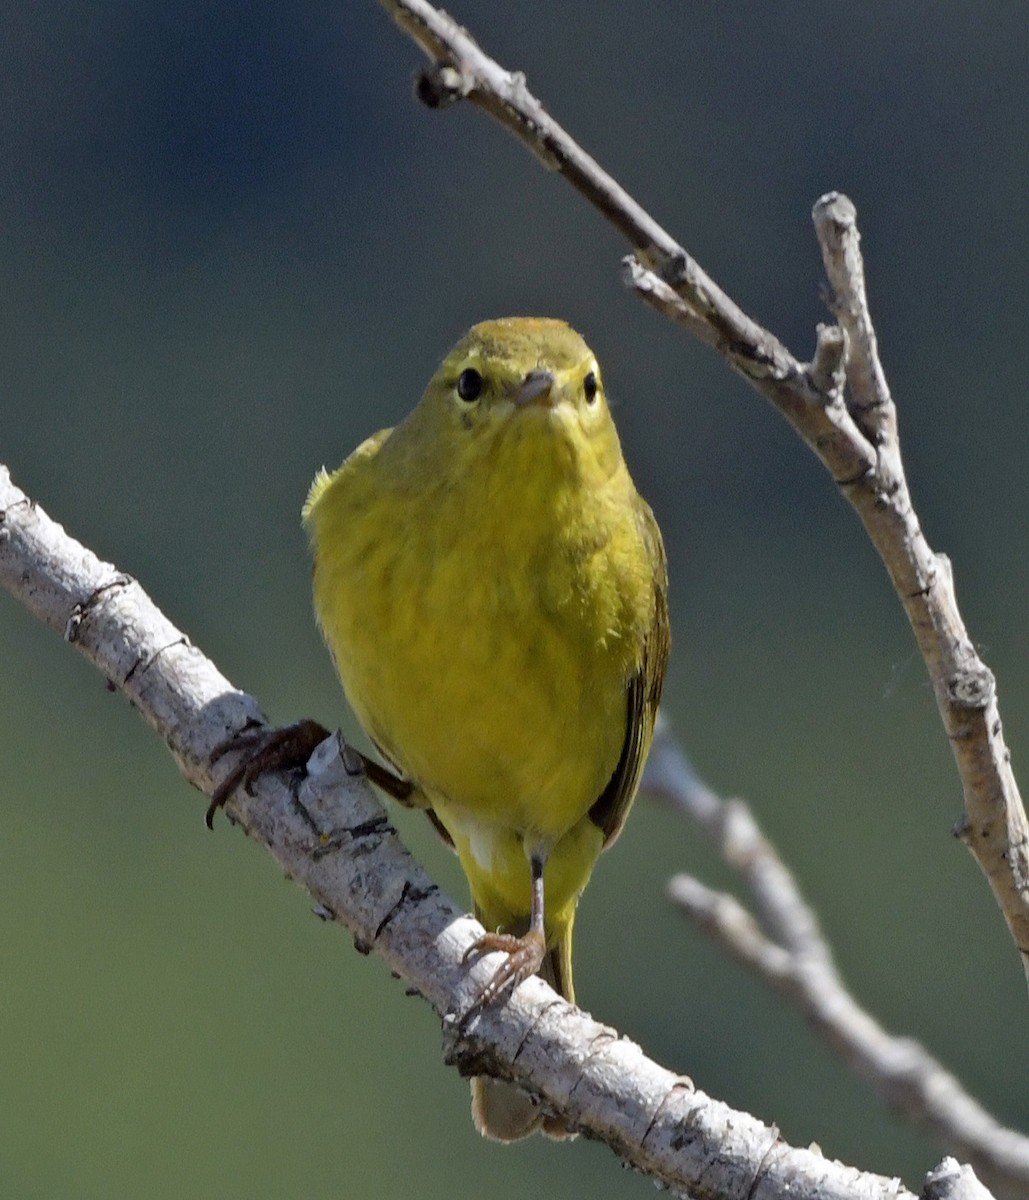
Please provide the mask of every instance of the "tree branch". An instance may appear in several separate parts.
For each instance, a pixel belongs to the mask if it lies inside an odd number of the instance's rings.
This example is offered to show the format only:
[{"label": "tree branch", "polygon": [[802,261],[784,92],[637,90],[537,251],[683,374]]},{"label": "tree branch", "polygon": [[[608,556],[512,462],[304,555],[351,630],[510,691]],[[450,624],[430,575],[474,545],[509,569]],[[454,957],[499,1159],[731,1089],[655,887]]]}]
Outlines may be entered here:
[{"label": "tree branch", "polygon": [[[1003,738],[994,677],[976,653],[958,611],[949,560],[928,547],[911,502],[901,460],[895,408],[879,360],[866,296],[854,207],[848,198],[832,193],[819,200],[813,213],[841,330],[820,332],[812,364],[800,364],[774,336],[744,314],[688,254],[547,112],[527,88],[523,74],[502,69],[457,23],[424,0],[378,0],[434,63],[419,76],[418,97],[435,108],[466,97],[515,134],[548,167],[561,173],[631,243],[636,256],[625,261],[623,278],[646,301],[718,351],[778,408],[823,463],[858,514],[883,561],[910,620],[930,677],[963,785],[966,811],[958,832],[987,877],[1020,954],[1029,985],[1029,827]],[[846,367],[847,389],[841,388],[843,356],[849,345]]]},{"label": "tree branch", "polygon": [[[817,1150],[790,1147],[773,1128],[708,1096],[645,1056],[639,1047],[560,998],[537,976],[525,982],[503,1003],[479,1012],[474,1003],[496,965],[489,955],[468,969],[462,955],[484,931],[437,888],[411,858],[337,733],[317,748],[305,776],[263,775],[250,796],[241,788],[225,806],[230,817],[267,848],[283,871],[312,894],[320,914],[349,930],[360,948],[376,951],[397,975],[420,993],[443,1019],[446,1058],[466,1075],[487,1072],[528,1087],[576,1129],[604,1141],[624,1160],[666,1186],[702,1200],[744,1195],[763,1200],[789,1193],[801,1200],[909,1200],[899,1182],[826,1160]],[[254,699],[235,689],[206,657],[159,611],[138,583],[79,544],[11,483],[7,468],[0,467],[0,582],[37,617],[71,643],[126,697],[168,745],[187,780],[208,795],[216,784],[209,766],[210,752],[231,732],[264,722]],[[960,1187],[975,1181],[970,1172],[958,1178]]]},{"label": "tree branch", "polygon": [[669,881],[669,898],[697,925],[798,1008],[801,1013],[851,1069],[874,1086],[890,1107],[928,1130],[945,1148],[967,1160],[999,1196],[1025,1196],[1029,1191],[1029,1138],[1000,1125],[918,1041],[891,1035],[857,1003],[842,980],[817,917],[773,845],[766,839],[748,805],[740,799],[724,800],[702,783],[663,723],[658,727],[645,781],[647,789],[707,834],[728,864],[738,872],[754,898],[754,916],[732,895],[714,891],[686,873]]},{"label": "tree branch", "polygon": [[852,413],[876,451],[876,466],[868,479],[845,490],[884,562],[910,621],[933,684],[936,700],[964,787],[965,813],[957,831],[985,874],[1007,922],[1029,980],[1029,827],[1002,732],[994,676],[977,654],[958,609],[950,560],[932,551],[923,534],[907,486],[897,430],[897,414],[878,355],[876,337],[868,308],[855,207],[847,197],[833,193],[821,198],[814,208],[815,225],[835,299],[833,306],[850,343],[848,370]]}]

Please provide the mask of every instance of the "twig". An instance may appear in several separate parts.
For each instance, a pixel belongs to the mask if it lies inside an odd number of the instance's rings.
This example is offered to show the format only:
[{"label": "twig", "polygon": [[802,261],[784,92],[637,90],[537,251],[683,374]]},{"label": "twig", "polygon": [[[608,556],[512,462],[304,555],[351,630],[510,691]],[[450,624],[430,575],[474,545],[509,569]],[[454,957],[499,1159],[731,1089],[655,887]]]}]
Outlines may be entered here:
[{"label": "twig", "polygon": [[848,197],[833,193],[818,200],[813,214],[827,272],[835,295],[834,309],[850,343],[848,374],[854,417],[876,450],[876,466],[871,479],[846,490],[885,564],[909,618],[932,681],[937,703],[964,786],[965,814],[957,832],[973,854],[991,886],[1017,946],[1029,980],[1029,827],[1002,732],[994,676],[978,655],[958,610],[951,566],[946,556],[932,552],[923,534],[908,491],[899,444],[896,410],[882,369],[868,306],[855,209]]},{"label": "twig", "polygon": [[[466,97],[515,134],[548,168],[557,170],[627,238],[637,257],[625,261],[623,276],[640,297],[716,349],[783,413],[822,462],[860,516],[904,604],[931,677],[944,725],[953,749],[965,795],[965,817],[958,831],[986,874],[1019,951],[1029,985],[1029,827],[1003,738],[993,675],[975,652],[958,612],[949,561],[929,548],[912,507],[902,469],[894,408],[879,361],[866,298],[853,205],[834,193],[816,203],[814,217],[844,336],[821,331],[812,364],[800,364],[774,336],[744,314],[688,254],[547,112],[527,88],[523,74],[509,72],[486,54],[463,28],[424,0],[378,0],[433,61],[420,77],[418,95],[436,108]],[[847,372],[849,395],[839,386],[846,340],[851,344]]]},{"label": "twig", "polygon": [[710,341],[739,358],[739,369],[749,374],[795,380],[803,387],[804,371],[774,336],[748,317],[697,264],[677,241],[641,206],[548,114],[541,103],[528,91],[523,73],[508,71],[482,51],[471,35],[449,16],[423,0],[379,0],[392,17],[423,49],[433,64],[419,75],[415,91],[424,103],[441,109],[462,98],[484,109],[519,138],[547,168],[561,173],[627,238],[645,265],[655,270],[703,320],[710,331]]},{"label": "twig", "polygon": [[[240,788],[227,805],[227,813],[268,849],[284,872],[311,893],[320,914],[348,928],[360,948],[373,950],[443,1018],[446,1057],[464,1073],[489,1073],[517,1082],[536,1093],[572,1127],[608,1143],[624,1160],[666,1186],[700,1200],[741,1196],[772,1200],[787,1193],[799,1200],[910,1200],[898,1181],[844,1167],[815,1150],[789,1147],[772,1128],[697,1091],[691,1082],[649,1060],[639,1047],[561,999],[539,978],[528,979],[505,1002],[482,1011],[473,1004],[496,964],[487,957],[468,970],[462,956],[483,929],[445,897],[413,861],[336,734],[315,751],[303,780],[263,775],[251,796]],[[134,706],[167,743],[187,780],[209,795],[215,783],[208,765],[211,751],[229,731],[263,720],[254,700],[237,690],[159,611],[140,586],[76,542],[11,483],[7,469],[0,466],[0,582],[43,622],[75,645]]]},{"label": "twig", "polygon": [[700,780],[663,724],[658,729],[645,777],[646,788],[702,828],[717,845],[723,857],[740,874],[754,898],[756,918],[732,895],[713,891],[689,875],[679,874],[669,882],[669,895],[676,905],[734,956],[790,1000],[855,1072],[872,1083],[891,1107],[929,1130],[945,1148],[967,1160],[999,1196],[1025,1196],[1029,1190],[1029,1138],[999,1125],[917,1041],[888,1034],[852,997],[840,976],[815,913],[805,901],[794,878],[759,827],[749,807],[742,800],[723,800]]}]

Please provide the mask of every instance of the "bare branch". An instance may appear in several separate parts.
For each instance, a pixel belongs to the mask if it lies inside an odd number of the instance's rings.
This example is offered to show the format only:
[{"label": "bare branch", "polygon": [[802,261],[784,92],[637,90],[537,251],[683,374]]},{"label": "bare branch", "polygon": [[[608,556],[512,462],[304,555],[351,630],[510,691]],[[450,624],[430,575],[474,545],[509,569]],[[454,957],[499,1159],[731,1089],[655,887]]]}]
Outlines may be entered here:
[{"label": "bare branch", "polygon": [[741,800],[724,801],[700,780],[663,724],[657,732],[645,779],[647,789],[703,829],[743,879],[754,898],[756,918],[734,896],[714,891],[687,874],[671,879],[668,893],[675,904],[735,957],[791,1001],[855,1073],[869,1081],[892,1108],[930,1131],[945,1148],[967,1160],[1000,1196],[1025,1196],[1029,1190],[1029,1138],[1003,1127],[964,1090],[958,1080],[913,1039],[891,1036],[851,996],[838,972],[817,916],[805,901],[793,876],[760,829],[749,807]]},{"label": "bare branch", "polygon": [[[965,817],[959,831],[988,878],[1020,954],[1029,985],[1029,827],[1002,734],[993,675],[976,654],[957,609],[950,564],[925,542],[906,487],[896,432],[896,414],[879,360],[867,303],[853,204],[833,193],[816,203],[814,217],[844,336],[820,330],[814,361],[805,367],[770,333],[744,314],[688,254],[547,112],[527,88],[523,74],[506,70],[486,54],[462,27],[424,0],[378,0],[433,61],[417,88],[421,99],[438,107],[464,97],[486,111],[514,134],[549,168],[560,172],[634,247],[637,261],[626,260],[622,277],[645,301],[715,348],[782,412],[821,461],[860,516],[906,610],[931,678],[965,791]],[[845,342],[850,341],[849,399],[839,385]]]},{"label": "bare branch", "polygon": [[774,336],[746,315],[687,253],[683,247],[547,113],[540,101],[528,91],[523,73],[507,71],[481,49],[469,33],[445,13],[422,0],[378,0],[398,24],[427,54],[433,65],[421,74],[415,88],[419,98],[432,107],[445,107],[462,97],[486,111],[517,137],[549,169],[561,173],[627,239],[644,266],[651,269],[676,292],[711,331],[704,339],[716,344],[748,378],[789,382],[813,402],[820,400],[807,383],[805,371]]},{"label": "bare branch", "polygon": [[876,338],[868,306],[854,205],[847,197],[832,192],[818,200],[813,213],[827,273],[835,293],[835,309],[851,346],[848,370],[853,415],[876,449],[876,467],[869,480],[847,491],[884,563],[906,611],[933,684],[937,703],[963,783],[966,812],[958,832],[986,875],[1018,948],[1029,982],[1029,826],[1002,732],[994,676],[978,655],[958,610],[951,565],[945,555],[933,553],[923,534],[909,494],[899,444],[896,411],[878,355]]},{"label": "bare branch", "polygon": [[[267,848],[284,872],[312,894],[322,915],[349,929],[359,947],[374,951],[442,1016],[448,1060],[466,1074],[488,1073],[512,1080],[534,1092],[573,1127],[608,1143],[624,1160],[664,1185],[701,1200],[743,1195],[768,1200],[788,1192],[803,1200],[914,1200],[896,1181],[828,1161],[815,1149],[794,1149],[781,1140],[776,1130],[697,1091],[691,1082],[648,1059],[639,1047],[562,1000],[537,976],[523,983],[505,1003],[480,1011],[473,1005],[496,965],[488,955],[468,969],[462,957],[483,929],[445,897],[410,857],[337,734],[317,749],[302,780],[275,774],[260,778],[251,797],[241,788],[226,805],[230,816]],[[11,483],[7,469],[0,466],[0,582],[34,614],[77,647],[133,705],[168,744],[187,780],[209,795],[215,783],[208,765],[210,752],[229,732],[263,720],[253,699],[240,692],[161,614],[139,584],[77,543]]]},{"label": "bare branch", "polygon": [[922,1200],[984,1200],[984,1196],[989,1194],[976,1177],[974,1171],[968,1166],[961,1167],[953,1158],[946,1158],[926,1176],[922,1194]]}]

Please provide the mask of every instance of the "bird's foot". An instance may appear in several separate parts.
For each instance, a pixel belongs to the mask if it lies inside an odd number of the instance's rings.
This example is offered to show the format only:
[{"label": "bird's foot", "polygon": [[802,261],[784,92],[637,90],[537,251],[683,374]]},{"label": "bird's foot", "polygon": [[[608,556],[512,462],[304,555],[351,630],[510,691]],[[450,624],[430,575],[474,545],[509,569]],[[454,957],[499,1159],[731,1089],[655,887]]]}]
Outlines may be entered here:
[{"label": "bird's foot", "polygon": [[546,952],[545,939],[541,933],[531,929],[523,936],[499,933],[487,933],[471,945],[463,956],[463,962],[483,954],[494,952],[505,953],[507,957],[483,989],[474,1007],[481,1008],[492,1003],[502,991],[508,988],[512,990],[531,975],[537,973],[543,962]]},{"label": "bird's foot", "polygon": [[213,828],[214,815],[238,787],[243,786],[250,795],[256,780],[265,772],[306,765],[316,747],[329,736],[329,731],[314,720],[304,719],[291,725],[279,728],[260,727],[244,730],[220,743],[211,753],[210,760],[212,765],[229,753],[236,753],[241,755],[236,767],[215,789],[205,817],[208,828]]}]

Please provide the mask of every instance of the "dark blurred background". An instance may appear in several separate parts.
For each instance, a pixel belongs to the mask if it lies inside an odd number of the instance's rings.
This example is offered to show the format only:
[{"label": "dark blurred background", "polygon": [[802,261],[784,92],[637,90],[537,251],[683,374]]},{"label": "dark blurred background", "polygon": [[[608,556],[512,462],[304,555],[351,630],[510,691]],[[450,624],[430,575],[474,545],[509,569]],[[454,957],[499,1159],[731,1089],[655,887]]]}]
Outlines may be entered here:
[{"label": "dark blurred background", "polygon": [[[446,348],[477,318],[524,313],[566,316],[599,353],[632,469],[663,525],[670,554],[675,644],[665,712],[710,784],[749,799],[819,910],[855,994],[892,1029],[921,1038],[1003,1122],[1028,1127],[1026,984],[984,879],[949,831],[962,810],[959,782],[906,621],[854,516],[788,427],[719,360],[643,307],[618,282],[623,244],[567,186],[470,106],[432,115],[410,96],[419,54],[372,1],[0,4],[0,454],[21,486],[97,553],[138,576],[167,613],[279,722],[309,714],[356,734],[310,615],[308,555],[297,517],[310,477],[411,407]],[[466,1083],[440,1062],[438,1021],[382,967],[309,915],[309,902],[227,824],[203,830],[203,799],[184,784],[158,740],[83,661],[0,595],[0,1192],[9,1197],[219,1197],[650,1196],[651,1184],[623,1173],[597,1144],[487,1146],[471,1130]],[[746,308],[806,358],[825,312],[810,206],[823,191],[843,189],[857,202],[881,351],[899,407],[910,482],[931,545],[951,555],[969,629],[996,675],[1016,769],[1029,769],[1025,429],[1029,27],[1021,3],[706,4],[451,0],[453,10]],[[942,1151],[895,1118],[816,1041],[798,1016],[669,911],[663,884],[679,868],[724,887],[733,882],[691,830],[644,801],[582,901],[576,978],[582,1004],[711,1093],[779,1124],[785,1137],[916,1185]],[[420,823],[401,822],[414,850],[455,897],[466,895],[456,864]]]}]

